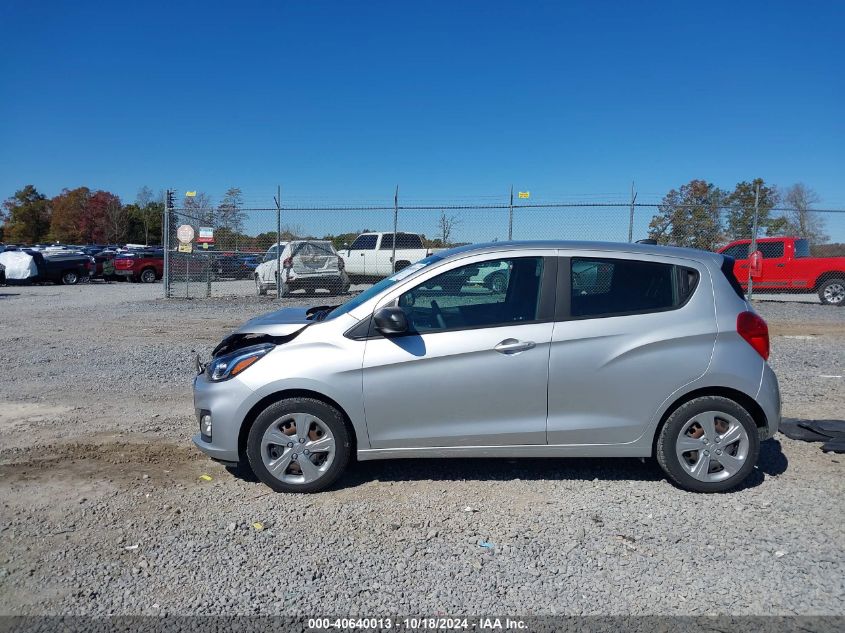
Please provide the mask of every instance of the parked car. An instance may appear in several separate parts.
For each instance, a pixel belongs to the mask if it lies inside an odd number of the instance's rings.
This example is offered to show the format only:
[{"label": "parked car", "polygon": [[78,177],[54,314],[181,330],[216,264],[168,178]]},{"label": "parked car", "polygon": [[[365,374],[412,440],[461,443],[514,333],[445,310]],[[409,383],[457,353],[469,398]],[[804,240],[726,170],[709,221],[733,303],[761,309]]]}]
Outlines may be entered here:
[{"label": "parked car", "polygon": [[152,283],[162,278],[163,274],[163,252],[156,250],[135,250],[118,253],[113,260],[114,272],[118,277],[133,281],[138,281],[146,283]]},{"label": "parked car", "polygon": [[254,278],[258,295],[266,295],[269,289],[275,289],[278,266],[278,260],[282,261],[282,294],[286,295],[297,289],[303,289],[307,292],[314,292],[318,289],[328,290],[332,294],[345,294],[349,291],[350,281],[345,269],[345,264],[330,241],[322,240],[295,240],[270,247],[265,255],[263,263],[254,270]]},{"label": "parked car", "polygon": [[[316,492],[335,482],[354,453],[358,460],[422,457],[656,457],[667,476],[682,488],[704,492],[722,491],[740,484],[755,468],[761,441],[775,434],[780,420],[780,397],[776,376],[768,365],[769,341],[767,326],[747,302],[733,274],[733,260],[714,253],[669,247],[581,242],[525,242],[465,246],[430,256],[381,281],[342,305],[283,309],[251,320],[218,344],[206,366],[198,361],[193,398],[200,429],[193,442],[209,456],[226,463],[247,463],[261,480],[276,491]],[[507,287],[492,289],[474,284],[446,290],[440,280],[445,276],[465,278],[508,268]],[[581,273],[589,268],[599,273],[589,279]]]},{"label": "parked car", "polygon": [[250,267],[248,260],[237,256],[224,254],[216,254],[214,258],[213,264],[217,278],[244,279],[249,279],[254,276],[255,266]]},{"label": "parked car", "polygon": [[[816,292],[824,304],[840,306],[845,305],[845,257],[830,257],[820,258],[811,256],[809,242],[805,239],[794,237],[758,238],[756,247],[762,256],[761,274],[753,279],[753,291],[786,292]],[[735,274],[741,286],[746,291],[750,264],[750,250],[751,240],[737,240],[723,247],[719,252],[735,259]]]},{"label": "parked car", "polygon": [[421,235],[410,233],[396,233],[395,265],[391,260],[393,256],[393,232],[374,232],[360,234],[345,251],[346,259],[346,271],[354,283],[380,280],[431,254],[435,251],[424,246]]},{"label": "parked car", "polygon": [[0,262],[7,267],[6,276],[7,283],[38,283],[47,282],[60,283],[66,285],[74,285],[81,282],[87,282],[95,269],[94,259],[84,254],[70,253],[48,253],[28,248],[0,253]]}]

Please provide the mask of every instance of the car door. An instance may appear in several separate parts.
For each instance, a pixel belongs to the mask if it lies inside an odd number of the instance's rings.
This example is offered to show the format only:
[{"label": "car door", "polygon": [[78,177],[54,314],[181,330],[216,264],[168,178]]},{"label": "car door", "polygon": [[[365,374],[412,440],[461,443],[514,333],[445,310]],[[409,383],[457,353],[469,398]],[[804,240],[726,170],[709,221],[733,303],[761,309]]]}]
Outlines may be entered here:
[{"label": "car door", "polygon": [[[428,274],[408,289],[407,285],[384,298],[380,305],[398,305],[406,313],[411,331],[403,337],[372,337],[366,344],[363,366],[363,394],[369,440],[372,448],[523,445],[545,443],[548,366],[557,260],[548,253],[533,250],[515,257],[487,255],[470,257]],[[500,270],[507,265],[508,283],[496,289],[464,282],[486,270]]]},{"label": "car door", "polygon": [[760,280],[755,280],[754,285],[757,289],[766,288],[788,288],[790,285],[789,276],[789,272],[787,268],[787,259],[785,251],[785,242],[782,240],[759,242],[757,246],[762,256],[762,274]]},{"label": "car door", "polygon": [[554,445],[625,444],[639,439],[661,404],[678,389],[703,375],[709,365],[716,337],[716,321],[709,275],[700,264],[681,259],[674,263],[639,254],[635,259],[598,253],[562,259],[559,265],[558,302],[550,352],[548,415],[548,443]]},{"label": "car door", "polygon": [[357,237],[347,251],[347,255],[346,268],[349,274],[361,276],[373,275],[372,264],[371,260],[376,248],[378,240],[378,235],[374,234],[362,234]]}]

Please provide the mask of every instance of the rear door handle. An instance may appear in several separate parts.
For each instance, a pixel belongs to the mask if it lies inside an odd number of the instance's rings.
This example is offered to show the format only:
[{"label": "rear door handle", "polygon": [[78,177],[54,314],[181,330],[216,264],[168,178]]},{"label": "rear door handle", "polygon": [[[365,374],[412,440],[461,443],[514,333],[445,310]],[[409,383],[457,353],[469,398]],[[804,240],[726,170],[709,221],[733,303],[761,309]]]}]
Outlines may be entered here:
[{"label": "rear door handle", "polygon": [[781,264],[777,264],[777,267],[781,268],[785,267],[785,264],[783,263],[779,263]]},{"label": "rear door handle", "polygon": [[532,341],[519,341],[515,339],[505,339],[493,348],[496,351],[503,354],[514,354],[534,348],[536,344]]}]

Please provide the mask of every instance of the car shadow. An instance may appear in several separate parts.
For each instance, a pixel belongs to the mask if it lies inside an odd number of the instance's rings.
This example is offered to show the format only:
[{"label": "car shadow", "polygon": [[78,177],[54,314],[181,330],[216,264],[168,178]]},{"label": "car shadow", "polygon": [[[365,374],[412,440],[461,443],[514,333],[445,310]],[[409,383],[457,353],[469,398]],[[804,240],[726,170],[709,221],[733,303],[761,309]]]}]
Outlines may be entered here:
[{"label": "car shadow", "polygon": [[0,293],[0,299],[3,299],[11,297],[16,297],[20,295],[20,293]]},{"label": "car shadow", "polygon": [[[376,460],[350,463],[348,469],[330,489],[334,490],[359,487],[375,481],[388,482],[438,481],[505,481],[516,480],[539,481],[636,481],[653,482],[668,479],[654,459],[624,458],[562,458],[432,458]],[[757,467],[740,486],[725,493],[757,487],[765,481],[766,476],[775,477],[785,472],[788,466],[788,460],[782,451],[779,440],[771,439],[761,444]],[[226,468],[234,477],[253,483],[259,481],[247,464]]]}]

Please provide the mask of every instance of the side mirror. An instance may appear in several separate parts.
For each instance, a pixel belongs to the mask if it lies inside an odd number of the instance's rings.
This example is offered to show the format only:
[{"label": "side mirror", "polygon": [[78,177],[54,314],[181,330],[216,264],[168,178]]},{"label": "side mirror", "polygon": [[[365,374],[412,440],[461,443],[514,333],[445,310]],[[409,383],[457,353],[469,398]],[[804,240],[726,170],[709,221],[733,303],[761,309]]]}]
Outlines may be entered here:
[{"label": "side mirror", "polygon": [[750,274],[752,278],[757,278],[762,276],[762,272],[763,256],[761,251],[757,250],[751,254],[750,259]]},{"label": "side mirror", "polygon": [[393,336],[405,334],[408,330],[408,325],[407,318],[404,311],[400,308],[395,306],[387,306],[381,308],[374,313],[374,320],[376,329],[382,334],[386,336]]}]

